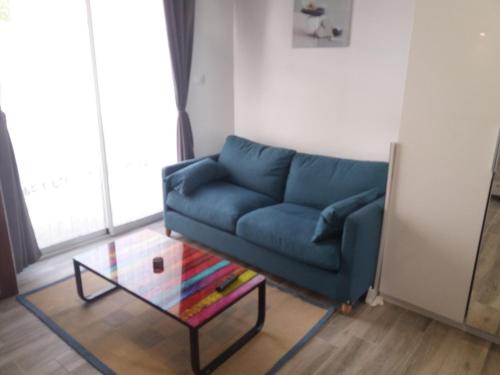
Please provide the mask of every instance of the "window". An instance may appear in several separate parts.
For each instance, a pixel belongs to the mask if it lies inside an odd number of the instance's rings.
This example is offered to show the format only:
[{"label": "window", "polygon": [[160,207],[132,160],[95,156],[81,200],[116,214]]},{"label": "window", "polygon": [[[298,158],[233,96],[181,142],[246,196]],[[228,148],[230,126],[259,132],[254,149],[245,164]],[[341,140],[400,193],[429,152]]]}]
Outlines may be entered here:
[{"label": "window", "polygon": [[176,112],[162,0],[147,1],[138,8],[137,2],[126,0],[91,1],[87,0],[11,0],[7,20],[0,20],[0,64],[1,104],[6,113],[28,208],[40,246],[46,247],[83,236],[102,233],[117,226],[162,212],[160,168],[176,161]]},{"label": "window", "polygon": [[99,83],[102,115],[104,127],[113,220],[115,225],[123,224],[161,211],[161,185],[160,172],[162,167],[176,161],[176,129],[177,113],[173,88],[167,37],[162,1],[158,0],[141,2],[140,8],[134,0],[97,0],[92,2],[92,9],[97,67]]}]

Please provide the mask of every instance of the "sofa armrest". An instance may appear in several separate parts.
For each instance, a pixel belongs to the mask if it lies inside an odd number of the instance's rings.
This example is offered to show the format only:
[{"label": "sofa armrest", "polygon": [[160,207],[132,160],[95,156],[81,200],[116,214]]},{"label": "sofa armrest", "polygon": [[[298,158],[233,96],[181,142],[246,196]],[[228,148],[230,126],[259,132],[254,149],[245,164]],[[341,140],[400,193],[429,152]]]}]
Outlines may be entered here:
[{"label": "sofa armrest", "polygon": [[164,167],[162,170],[162,182],[163,198],[164,212],[167,208],[166,204],[167,192],[168,194],[166,183],[166,177],[167,177],[175,172],[184,168],[192,164],[205,159],[210,158],[217,161],[219,154],[215,154],[209,156],[191,159],[172,165]]},{"label": "sofa armrest", "polygon": [[382,197],[356,211],[347,217],[343,227],[341,260],[342,258],[341,272],[345,274],[347,279],[350,301],[353,302],[359,299],[373,283],[377,265],[380,242],[380,238],[383,219],[385,198]]}]

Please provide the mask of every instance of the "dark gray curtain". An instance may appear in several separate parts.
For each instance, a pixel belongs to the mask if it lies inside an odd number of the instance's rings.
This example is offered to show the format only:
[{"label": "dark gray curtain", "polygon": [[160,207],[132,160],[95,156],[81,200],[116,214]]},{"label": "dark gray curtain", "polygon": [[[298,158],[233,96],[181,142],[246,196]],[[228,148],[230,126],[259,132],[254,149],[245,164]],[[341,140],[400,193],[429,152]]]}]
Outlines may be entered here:
[{"label": "dark gray curtain", "polygon": [[6,123],[6,116],[0,109],[0,182],[4,197],[6,214],[16,269],[17,273],[21,272],[26,266],[37,261],[41,255],[35,236],[23,194],[16,162],[11,142]]},{"label": "dark gray curtain", "polygon": [[177,126],[177,152],[179,161],[194,158],[193,141],[193,136],[189,117],[186,111],[191,67],[194,27],[195,0],[164,0],[164,7],[172,66],[175,84],[177,108],[179,112]]}]

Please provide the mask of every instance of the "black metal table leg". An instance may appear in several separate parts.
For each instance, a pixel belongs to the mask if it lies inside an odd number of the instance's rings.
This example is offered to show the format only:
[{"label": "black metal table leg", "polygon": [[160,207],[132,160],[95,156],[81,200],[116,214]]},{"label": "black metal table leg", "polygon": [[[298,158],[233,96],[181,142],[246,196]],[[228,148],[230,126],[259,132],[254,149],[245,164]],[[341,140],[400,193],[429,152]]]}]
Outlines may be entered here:
[{"label": "black metal table leg", "polygon": [[258,316],[256,324],[246,333],[203,368],[200,368],[199,341],[199,330],[196,328],[190,328],[191,363],[192,369],[196,375],[201,374],[205,375],[209,374],[222,364],[241,348],[258,333],[260,332],[264,324],[265,318],[266,302],[266,284],[265,281],[258,287]]},{"label": "black metal table leg", "polygon": [[112,286],[103,290],[99,291],[88,296],[85,296],[84,294],[81,276],[81,271],[80,267],[86,267],[75,260],[73,260],[75,276],[77,289],[78,294],[81,299],[87,302],[91,302],[103,297],[108,294],[118,289],[118,286]]}]

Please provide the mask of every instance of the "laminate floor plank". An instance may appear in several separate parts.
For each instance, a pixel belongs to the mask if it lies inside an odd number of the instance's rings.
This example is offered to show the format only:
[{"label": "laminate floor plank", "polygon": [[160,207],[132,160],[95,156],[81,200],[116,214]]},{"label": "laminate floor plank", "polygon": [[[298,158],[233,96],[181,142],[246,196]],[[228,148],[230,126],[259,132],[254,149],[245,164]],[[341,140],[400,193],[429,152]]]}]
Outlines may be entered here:
[{"label": "laminate floor plank", "polygon": [[365,358],[373,349],[372,344],[364,340],[354,336],[353,335],[343,347],[334,351],[314,374],[315,375],[346,374],[357,372],[356,366],[358,366],[361,358]]},{"label": "laminate floor plank", "polygon": [[[300,355],[295,356],[283,369],[280,373],[284,375],[305,374],[314,374],[334,352],[338,351],[338,349],[322,339],[316,336],[310,342],[300,353]],[[303,359],[307,357],[307,361]]]},{"label": "laminate floor plank", "polygon": [[450,328],[438,322],[433,321],[424,333],[422,340],[416,351],[410,360],[407,369],[405,373],[409,375],[423,374],[427,374],[431,375],[438,374],[444,363],[449,349],[446,345],[446,338],[450,330]]},{"label": "laminate floor plank", "polygon": [[88,363],[77,353],[71,349],[69,349],[57,355],[56,360],[67,372],[71,372],[77,370],[81,366]]},{"label": "laminate floor plank", "polygon": [[482,374],[485,375],[497,375],[500,371],[500,347],[496,345],[492,345],[485,361],[484,365],[482,369]]},{"label": "laminate floor plank", "polygon": [[19,368],[15,362],[8,362],[0,366],[0,375],[18,375],[23,373],[21,369]]},{"label": "laminate floor plank", "polygon": [[422,340],[423,334],[431,322],[431,320],[413,312],[403,310],[398,317],[388,329],[387,333],[373,348],[366,356],[364,364],[358,372],[365,374],[373,373],[384,374],[403,374],[418,346]]},{"label": "laminate floor plank", "polygon": [[[443,346],[449,348],[448,354],[440,370],[440,374],[447,375],[459,375],[480,374],[486,360],[491,344],[479,338],[470,335],[464,332],[457,330],[450,330],[444,343]],[[498,373],[500,373],[500,369],[498,369]]]}]

